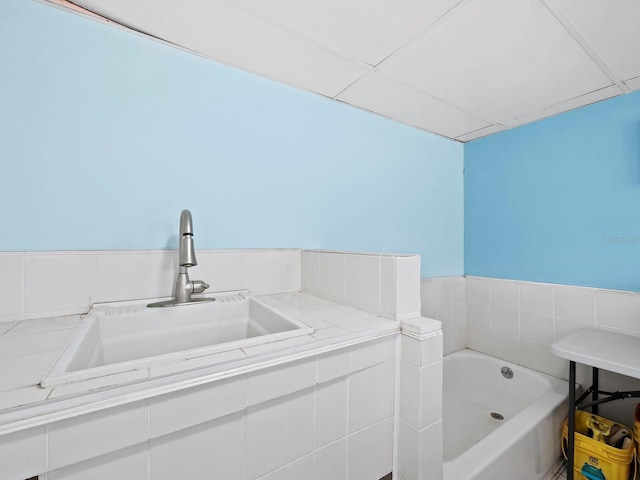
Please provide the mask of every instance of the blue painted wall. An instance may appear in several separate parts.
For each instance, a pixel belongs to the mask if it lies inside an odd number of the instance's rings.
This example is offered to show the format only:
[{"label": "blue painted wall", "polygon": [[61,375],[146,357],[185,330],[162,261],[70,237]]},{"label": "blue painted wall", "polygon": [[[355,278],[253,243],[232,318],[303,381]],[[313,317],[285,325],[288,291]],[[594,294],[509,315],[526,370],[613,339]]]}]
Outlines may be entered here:
[{"label": "blue painted wall", "polygon": [[0,106],[0,157],[3,169],[0,178],[0,251],[156,249],[174,247],[180,209],[193,210],[197,248],[297,247],[422,253],[423,276],[458,275],[463,272],[463,145],[320,97],[232,69],[156,42],[39,3],[22,0],[3,0],[0,4]]},{"label": "blue painted wall", "polygon": [[465,144],[465,274],[640,291],[640,92],[636,92]]}]

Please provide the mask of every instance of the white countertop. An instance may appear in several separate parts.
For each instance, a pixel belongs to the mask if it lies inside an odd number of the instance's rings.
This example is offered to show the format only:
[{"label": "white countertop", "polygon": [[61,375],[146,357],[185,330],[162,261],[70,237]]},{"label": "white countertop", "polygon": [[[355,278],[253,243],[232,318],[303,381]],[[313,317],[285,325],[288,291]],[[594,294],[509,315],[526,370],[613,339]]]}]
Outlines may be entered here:
[{"label": "white countertop", "polygon": [[260,300],[315,329],[311,334],[265,344],[153,367],[47,388],[40,387],[39,382],[55,361],[78,327],[83,317],[79,315],[0,323],[0,430],[18,430],[17,424],[35,416],[54,418],[63,410],[67,412],[85,410],[86,403],[117,403],[119,398],[126,399],[144,398],[220,378],[290,361],[359,343],[400,331],[399,321],[379,317],[372,313],[324,299],[305,292],[257,296]]},{"label": "white countertop", "polygon": [[628,335],[595,329],[580,329],[566,336],[552,345],[552,350],[555,355],[568,360],[617,373],[631,377],[640,378],[640,337]]}]

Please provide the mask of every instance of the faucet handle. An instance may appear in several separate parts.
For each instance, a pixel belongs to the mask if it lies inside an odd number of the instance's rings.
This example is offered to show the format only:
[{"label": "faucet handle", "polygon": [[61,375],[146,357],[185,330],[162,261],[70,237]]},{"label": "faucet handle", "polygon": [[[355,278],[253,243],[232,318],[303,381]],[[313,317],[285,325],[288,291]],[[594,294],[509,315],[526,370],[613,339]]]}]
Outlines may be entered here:
[{"label": "faucet handle", "polygon": [[210,287],[210,285],[203,281],[199,280],[195,280],[191,282],[192,286],[192,293],[201,293],[203,292]]}]

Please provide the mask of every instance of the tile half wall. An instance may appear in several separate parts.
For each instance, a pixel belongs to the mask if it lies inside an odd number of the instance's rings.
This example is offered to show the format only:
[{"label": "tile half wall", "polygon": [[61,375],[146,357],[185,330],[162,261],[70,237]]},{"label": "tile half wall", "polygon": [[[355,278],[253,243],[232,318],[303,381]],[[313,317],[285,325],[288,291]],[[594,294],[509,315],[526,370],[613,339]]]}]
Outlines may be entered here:
[{"label": "tile half wall", "polygon": [[565,361],[555,358],[551,352],[551,344],[567,334],[581,328],[595,328],[633,335],[640,335],[640,293],[482,277],[461,277],[422,278],[421,285],[422,315],[442,321],[445,354],[467,347],[518,364],[559,377],[566,378],[568,369]]}]

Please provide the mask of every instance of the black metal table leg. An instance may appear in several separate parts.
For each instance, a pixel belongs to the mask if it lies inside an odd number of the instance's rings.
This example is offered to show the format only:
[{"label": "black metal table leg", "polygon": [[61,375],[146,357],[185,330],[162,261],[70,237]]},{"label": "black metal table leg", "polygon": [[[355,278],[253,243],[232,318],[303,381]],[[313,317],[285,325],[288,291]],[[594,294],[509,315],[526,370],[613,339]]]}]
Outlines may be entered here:
[{"label": "black metal table leg", "polygon": [[574,451],[575,429],[575,386],[576,366],[575,362],[571,361],[569,363],[569,399],[568,422],[567,456],[567,480],[574,480]]},{"label": "black metal table leg", "polygon": [[[592,389],[593,387],[592,396],[592,401],[597,401],[599,392],[599,369],[593,366],[592,371]],[[591,410],[593,414],[598,415],[599,410],[598,409],[598,404],[594,404]]]}]

